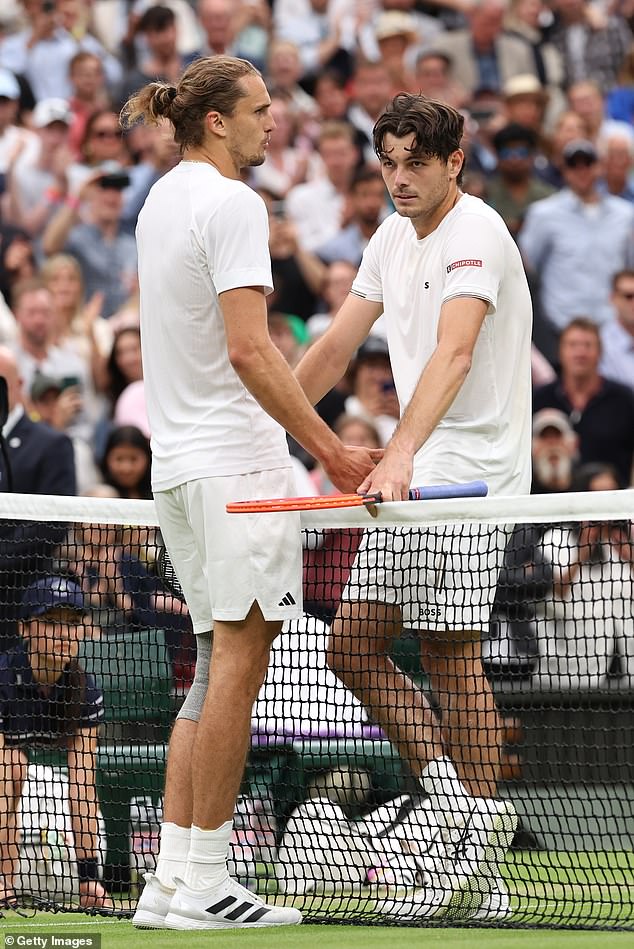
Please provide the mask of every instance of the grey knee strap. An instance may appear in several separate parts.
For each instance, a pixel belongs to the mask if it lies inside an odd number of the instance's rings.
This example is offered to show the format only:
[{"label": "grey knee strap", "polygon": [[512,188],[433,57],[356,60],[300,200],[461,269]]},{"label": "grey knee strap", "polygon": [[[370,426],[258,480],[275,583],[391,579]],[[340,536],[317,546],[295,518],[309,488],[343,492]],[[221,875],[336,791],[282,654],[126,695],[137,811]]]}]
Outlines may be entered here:
[{"label": "grey knee strap", "polygon": [[208,688],[209,674],[209,668],[212,644],[212,632],[196,635],[197,655],[194,679],[181,708],[178,713],[177,719],[185,719],[197,722],[200,720],[203,705]]}]

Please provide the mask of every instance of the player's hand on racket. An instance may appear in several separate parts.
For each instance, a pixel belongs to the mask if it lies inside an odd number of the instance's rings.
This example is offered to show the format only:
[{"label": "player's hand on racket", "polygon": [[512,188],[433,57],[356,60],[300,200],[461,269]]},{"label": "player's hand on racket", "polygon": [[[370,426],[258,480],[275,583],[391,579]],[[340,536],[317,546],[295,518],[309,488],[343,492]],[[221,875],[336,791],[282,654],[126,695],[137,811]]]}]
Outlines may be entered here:
[{"label": "player's hand on racket", "polygon": [[407,500],[413,472],[413,459],[409,453],[392,444],[386,448],[382,459],[357,488],[357,493],[364,495],[380,492],[383,501],[394,501]]},{"label": "player's hand on racket", "polygon": [[343,445],[335,456],[326,460],[320,459],[326,473],[334,485],[343,493],[353,493],[357,491],[358,485],[368,477],[382,457],[384,452],[382,448],[376,449],[354,446]]}]

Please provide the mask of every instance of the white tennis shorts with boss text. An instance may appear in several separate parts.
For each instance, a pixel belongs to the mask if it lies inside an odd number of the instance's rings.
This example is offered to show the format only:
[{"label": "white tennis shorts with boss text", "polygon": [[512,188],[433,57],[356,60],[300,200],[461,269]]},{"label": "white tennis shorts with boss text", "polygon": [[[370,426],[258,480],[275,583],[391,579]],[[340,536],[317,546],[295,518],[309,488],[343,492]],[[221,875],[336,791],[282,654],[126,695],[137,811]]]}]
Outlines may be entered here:
[{"label": "white tennis shorts with boss text", "polygon": [[290,466],[242,475],[198,479],[155,494],[155,501],[162,537],[184,594],[196,634],[212,630],[213,621],[240,621],[246,617],[254,602],[258,603],[265,620],[292,620],[302,615],[302,551],[299,513],[228,514],[225,507],[228,502],[291,496],[296,493],[294,473]]},{"label": "white tennis shorts with boss text", "polygon": [[415,529],[399,527],[365,530],[341,600],[351,602],[373,602],[399,606],[404,623],[420,629],[434,630],[482,630],[488,625],[509,532],[505,525],[466,524]]}]

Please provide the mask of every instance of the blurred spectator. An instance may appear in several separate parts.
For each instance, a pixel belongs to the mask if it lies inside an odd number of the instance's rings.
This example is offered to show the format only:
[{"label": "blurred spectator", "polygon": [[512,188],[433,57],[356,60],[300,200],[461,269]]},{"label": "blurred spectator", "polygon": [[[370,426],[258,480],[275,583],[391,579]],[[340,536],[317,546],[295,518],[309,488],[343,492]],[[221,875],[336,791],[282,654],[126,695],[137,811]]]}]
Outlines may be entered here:
[{"label": "blurred spectator", "polygon": [[619,71],[618,82],[608,92],[606,98],[606,112],[609,118],[621,121],[630,124],[634,124],[634,43],[630,46]]},{"label": "blurred spectator", "polygon": [[[55,343],[56,327],[51,293],[41,279],[33,278],[16,285],[13,305],[18,331],[17,339],[11,346],[18,364],[27,402],[35,376],[39,373],[67,380],[67,384],[80,387],[83,393],[92,391],[89,363],[64,339],[59,345]],[[81,435],[89,443],[92,438],[93,421],[84,405],[72,423],[73,434]]]},{"label": "blurred spectator", "polygon": [[118,399],[128,386],[143,379],[143,371],[141,355],[140,330],[138,326],[122,326],[115,333],[107,363],[105,378],[106,386],[104,390],[110,402],[110,412],[112,413]]},{"label": "blurred spectator", "polygon": [[100,480],[91,447],[87,441],[79,436],[72,434],[71,430],[74,422],[82,410],[82,394],[80,386],[69,384],[73,380],[50,377],[39,372],[35,377],[30,389],[30,402],[33,408],[33,417],[35,421],[44,422],[52,428],[69,436],[73,445],[77,493],[82,494]]},{"label": "blurred spectator", "polygon": [[330,263],[336,260],[347,260],[358,268],[364,250],[370,238],[375,232],[387,212],[387,194],[381,173],[374,167],[363,166],[356,171],[351,184],[348,199],[348,211],[345,216],[349,222],[340,232],[315,250],[317,256],[325,262]]},{"label": "blurred spectator", "polygon": [[[102,315],[107,319],[130,298],[136,289],[136,243],[133,236],[123,231],[122,223],[123,205],[123,190],[131,183],[126,169],[115,165],[111,170],[103,171],[88,179],[81,187],[77,199],[68,200],[52,217],[43,235],[42,245],[45,253],[51,255],[62,251],[73,254],[80,264],[88,298],[98,291],[104,294]],[[79,221],[79,210],[85,200],[87,221]]]},{"label": "blurred spectator", "polygon": [[614,312],[613,317],[604,323],[601,329],[601,357],[599,368],[601,375],[634,389],[634,270],[622,270],[613,275],[611,301]]},{"label": "blurred spectator", "polygon": [[351,84],[351,102],[348,111],[348,120],[357,132],[357,140],[361,142],[362,155],[364,164],[377,164],[378,160],[373,148],[372,135],[374,124],[388,103],[390,96],[390,77],[385,65],[380,61],[371,61],[357,54]]},{"label": "blurred spectator", "polygon": [[[346,260],[334,260],[327,267],[321,297],[326,305],[326,310],[312,315],[308,321],[307,326],[309,332],[310,340],[313,341],[325,331],[340,308],[351,289],[352,283],[359,267]],[[343,413],[343,404],[339,411]]]},{"label": "blurred spectator", "polygon": [[[354,446],[370,448],[381,448],[382,444],[377,427],[365,417],[355,416],[344,413],[334,421],[332,428],[344,444]],[[310,476],[317,494],[323,496],[335,495],[341,493],[330,481],[321,465],[317,465],[312,471]]]},{"label": "blurred spectator", "polygon": [[599,372],[601,349],[599,329],[590,319],[579,317],[572,320],[561,333],[559,347],[560,374],[557,381],[537,389],[533,397],[534,413],[544,408],[556,408],[565,413],[579,438],[580,462],[599,462],[614,465],[623,484],[630,484],[634,454],[634,394],[630,388],[603,377]]},{"label": "blurred spectator", "polygon": [[27,774],[29,748],[41,746],[60,749],[66,753],[69,784],[69,803],[79,879],[79,901],[83,908],[112,908],[112,903],[98,878],[99,852],[99,804],[95,782],[98,729],[104,718],[103,696],[92,675],[85,670],[78,659],[79,645],[87,631],[84,600],[77,584],[63,577],[49,575],[33,583],[26,589],[20,612],[20,642],[12,649],[0,654],[0,798],[2,813],[0,824],[0,905],[12,906],[15,901],[14,881],[19,853],[17,811]]},{"label": "blurred spectator", "polygon": [[[505,19],[505,32],[525,42],[532,52],[535,76],[539,82],[550,94],[555,116],[562,106],[563,61],[560,52],[543,36],[542,19],[547,12],[547,7],[542,0],[511,0]],[[525,115],[522,120],[516,119],[526,124]]]},{"label": "blurred spectator", "polygon": [[560,113],[552,129],[546,140],[545,156],[538,155],[535,164],[540,177],[555,188],[560,189],[565,187],[563,150],[571,141],[586,139],[587,135],[585,122],[578,113],[571,110],[566,110]]},{"label": "blurred spectator", "polygon": [[376,427],[380,437],[382,446],[386,445],[393,433],[399,417],[399,409],[390,362],[387,342],[379,336],[370,335],[359,348],[350,368],[349,373],[352,392],[345,401],[345,414],[367,419]]},{"label": "blurred spectator", "polygon": [[374,27],[376,43],[378,48],[380,61],[384,64],[390,78],[390,98],[402,91],[417,93],[417,81],[413,69],[413,59],[418,38],[413,17],[407,12],[400,10],[383,10],[377,17]]},{"label": "blurred spectator", "polygon": [[347,121],[347,115],[349,102],[348,79],[340,72],[332,67],[320,72],[314,81],[313,93],[319,112],[319,121]]},{"label": "blurred spectator", "polygon": [[232,4],[227,0],[199,0],[197,7],[197,14],[204,36],[200,54],[204,56],[223,55],[241,56],[250,60],[259,68],[263,68],[265,60],[270,12],[267,4],[261,0],[255,0],[251,4],[245,3]]},{"label": "blurred spectator", "polygon": [[[10,225],[3,224],[0,220],[0,292],[9,308],[13,306],[15,286],[21,282],[34,276],[36,272],[36,264],[33,244],[29,236],[23,231]],[[14,339],[17,334],[17,327],[12,315],[8,324],[5,311],[2,326],[2,335],[5,342]]]},{"label": "blurred spectator", "polygon": [[532,51],[522,39],[504,33],[504,18],[506,6],[503,0],[484,0],[466,9],[468,28],[453,30],[443,34],[434,41],[435,49],[445,53],[450,57],[452,65],[452,76],[467,92],[470,97],[482,90],[500,93],[508,80],[513,76],[520,74],[537,75]]},{"label": "blurred spectator", "polygon": [[151,433],[146,404],[145,389],[143,379],[129,384],[123,391],[115,403],[112,420],[113,424],[118,427],[131,425],[139,429],[146,438],[150,439]]},{"label": "blurred spectator", "polygon": [[585,137],[590,139],[596,146],[600,140],[614,133],[619,133],[630,138],[634,142],[634,129],[630,123],[622,122],[607,117],[604,96],[598,83],[589,79],[573,83],[568,90],[567,95],[570,108],[579,115],[585,124],[586,130]]},{"label": "blurred spectator", "polygon": [[120,497],[138,499],[152,499],[150,483],[151,455],[149,440],[137,427],[128,425],[113,428],[110,433],[106,442],[101,468],[104,483],[113,486],[118,492]]},{"label": "blurred spectator", "polygon": [[117,114],[109,109],[99,109],[91,114],[86,122],[83,137],[80,142],[80,158],[69,167],[67,177],[67,188],[73,199],[77,196],[82,184],[96,173],[106,163],[116,162],[124,165],[128,163],[129,157],[124,142]]},{"label": "blurred spectator", "polygon": [[61,99],[46,99],[38,102],[32,114],[31,122],[38,136],[39,144],[37,155],[30,156],[14,152],[14,159],[7,171],[8,194],[7,220],[23,230],[35,240],[39,237],[66,190],[66,172],[73,160],[69,144],[69,133],[72,117],[68,103]]},{"label": "blurred spectator", "polygon": [[468,97],[465,89],[452,76],[452,60],[448,53],[431,48],[422,50],[416,58],[415,71],[416,85],[425,96],[446,103],[454,108],[461,109],[468,105]]},{"label": "blurred spectator", "polygon": [[[5,347],[0,347],[0,375],[7,380],[9,415],[3,430],[7,452],[1,463],[0,490],[23,494],[62,495],[75,495],[76,485],[73,445],[67,436],[29,418],[24,406],[22,381],[14,355]],[[36,578],[49,570],[55,548],[67,533],[64,525],[21,522],[17,525],[4,520],[0,525],[0,641],[4,647],[15,637],[18,608],[23,591]]]},{"label": "blurred spectator", "polygon": [[[462,6],[461,2],[443,2],[437,3],[433,0],[423,8],[413,0],[385,0],[380,4],[368,4],[359,8],[357,14],[358,50],[365,59],[377,62],[381,61],[381,52],[377,34],[377,27],[381,21],[385,24],[385,14],[397,14],[400,20],[405,16],[408,23],[407,32],[412,34],[411,52],[408,56],[408,67],[413,70],[416,52],[424,46],[433,45],[437,37],[444,33],[446,24],[445,14],[452,15],[453,9],[461,10]],[[430,15],[431,7],[436,7],[439,15]],[[465,23],[461,17],[460,24]]]},{"label": "blurred spectator", "polygon": [[267,319],[269,332],[272,341],[282,354],[289,365],[294,368],[302,357],[308,340],[308,334],[305,323],[297,316],[274,311],[269,311]]},{"label": "blurred spectator", "polygon": [[559,50],[564,66],[564,87],[568,88],[574,83],[584,80],[594,80],[601,90],[607,90],[615,84],[623,61],[632,43],[632,34],[627,22],[620,15],[607,12],[582,0],[553,0],[552,7],[555,17],[555,24],[549,32],[549,40]]},{"label": "blurred spectator", "polygon": [[533,472],[531,494],[542,494],[559,493],[570,490],[574,470],[579,458],[578,438],[565,412],[552,408],[543,408],[534,415],[532,430],[532,462]]},{"label": "blurred spectator", "polygon": [[[590,522],[553,528],[545,534],[540,546],[544,562],[552,564],[553,594],[541,602],[541,621],[538,625],[541,657],[536,676],[541,687],[565,690],[607,687],[615,673],[626,673],[620,681],[629,688],[634,682],[634,637],[632,633],[631,611],[634,598],[634,542],[629,521]],[[573,491],[617,490],[623,487],[617,471],[606,463],[580,466],[573,483]]]},{"label": "blurred spectator", "polygon": [[335,9],[325,0],[310,0],[297,15],[290,15],[276,22],[275,36],[279,39],[289,41],[295,45],[299,53],[301,64],[301,78],[308,84],[326,68],[334,68],[347,78],[352,74],[352,56],[355,46],[355,21],[343,6]]},{"label": "blurred spectator", "polygon": [[178,49],[176,17],[172,9],[167,6],[158,4],[149,7],[142,13],[136,24],[135,35],[142,40],[141,47],[143,51],[139,62],[126,72],[122,82],[113,93],[113,100],[116,107],[120,108],[134,92],[149,82],[158,80],[173,83],[177,82],[183,70],[196,58],[196,54],[182,55]]},{"label": "blurred spectator", "polygon": [[282,91],[290,96],[291,111],[301,126],[308,118],[314,118],[317,114],[317,105],[315,101],[299,83],[303,70],[299,50],[296,44],[288,40],[273,38],[269,46],[266,70],[266,80],[270,93]]},{"label": "blurred spectator", "polygon": [[494,208],[504,220],[511,234],[515,237],[520,229],[528,206],[553,194],[554,189],[539,179],[534,166],[537,143],[537,135],[533,129],[512,122],[499,130],[492,139],[498,161],[496,170],[486,182],[486,202]]},{"label": "blurred spectator", "polygon": [[608,134],[599,141],[598,148],[602,169],[602,175],[598,182],[598,188],[600,192],[614,195],[634,203],[634,181],[633,177],[634,157],[634,138],[617,132]]},{"label": "blurred spectator", "polygon": [[321,125],[318,142],[318,151],[324,167],[325,175],[310,182],[298,185],[289,191],[286,202],[286,213],[296,227],[299,242],[305,250],[314,251],[337,233],[345,225],[344,212],[354,172],[359,160],[353,127],[344,122],[328,122]]},{"label": "blurred spectator", "polygon": [[315,311],[318,295],[322,287],[325,274],[325,266],[314,253],[307,251],[298,239],[298,231],[295,224],[287,215],[287,202],[274,202],[266,192],[260,191],[269,211],[269,245],[272,267],[274,290],[267,298],[268,309],[294,313],[305,320]]},{"label": "blurred spectator", "polygon": [[634,209],[630,203],[611,195],[600,195],[597,186],[600,170],[597,151],[589,140],[575,140],[563,148],[564,172],[567,187],[560,192],[529,206],[518,238],[526,266],[538,275],[540,284],[540,302],[546,317],[555,329],[560,331],[576,315],[589,312],[597,323],[603,323],[612,316],[609,300],[612,274],[634,262]]},{"label": "blurred spectator", "polygon": [[[31,158],[38,154],[38,138],[30,131],[17,125],[16,121],[18,113],[20,96],[20,86],[14,74],[6,69],[0,67],[0,176],[4,176],[10,164],[19,152]],[[4,187],[4,182],[0,180],[0,195]]]},{"label": "blurred spectator", "polygon": [[69,78],[69,64],[75,54],[81,49],[97,54],[103,63],[108,83],[112,85],[120,80],[122,70],[119,62],[115,57],[108,54],[94,37],[87,33],[78,39],[61,25],[60,0],[22,0],[28,23],[27,28],[4,37],[0,42],[0,65],[26,78],[37,101],[52,97],[67,99],[73,94]]},{"label": "blurred spectator", "polygon": [[71,60],[69,66],[69,77],[72,90],[68,103],[73,117],[69,137],[69,143],[76,161],[81,157],[81,144],[83,140],[87,123],[89,119],[95,112],[107,109],[109,103],[108,96],[105,86],[105,76],[102,63],[98,56],[90,52],[80,51]]},{"label": "blurred spectator", "polygon": [[549,100],[549,94],[537,78],[531,75],[518,75],[509,79],[504,85],[503,94],[504,111],[508,124],[518,124],[531,129],[539,136],[543,133],[546,111]]}]

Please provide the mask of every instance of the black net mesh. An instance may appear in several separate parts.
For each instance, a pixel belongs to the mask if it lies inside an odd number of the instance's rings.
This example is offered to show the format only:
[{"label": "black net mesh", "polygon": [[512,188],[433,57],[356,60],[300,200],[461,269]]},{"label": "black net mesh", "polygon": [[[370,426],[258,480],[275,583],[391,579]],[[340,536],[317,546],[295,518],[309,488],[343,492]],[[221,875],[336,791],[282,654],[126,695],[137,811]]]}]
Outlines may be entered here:
[{"label": "black net mesh", "polygon": [[[254,708],[251,749],[236,810],[230,855],[231,872],[248,888],[301,909],[306,920],[409,925],[478,925],[634,928],[634,613],[633,522],[627,517],[517,522],[511,504],[504,521],[426,526],[410,523],[368,527],[365,511],[354,526],[307,526],[304,532],[304,617],[283,630],[272,650],[269,671]],[[155,523],[105,523],[103,501],[90,523],[84,499],[80,513],[51,521],[52,513],[0,521],[0,836],[4,893],[23,905],[79,907],[83,882],[101,879],[118,915],[133,911],[146,872],[155,868],[169,730],[193,679],[197,651],[188,614]],[[478,806],[468,819],[484,833],[482,851],[474,858],[463,815],[452,813],[452,801],[428,796],[419,779],[430,717],[440,724],[443,746]],[[80,586],[89,612],[78,622],[53,625],[21,618],[36,583],[45,602],[53,577],[62,591]]]}]

